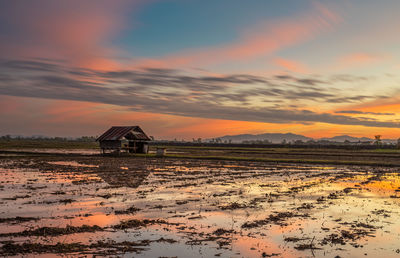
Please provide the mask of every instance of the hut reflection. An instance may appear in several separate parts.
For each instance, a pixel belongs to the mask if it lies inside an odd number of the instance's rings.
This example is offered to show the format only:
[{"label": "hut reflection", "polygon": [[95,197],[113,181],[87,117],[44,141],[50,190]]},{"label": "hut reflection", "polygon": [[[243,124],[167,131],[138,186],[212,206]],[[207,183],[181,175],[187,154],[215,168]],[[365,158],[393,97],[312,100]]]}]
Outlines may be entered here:
[{"label": "hut reflection", "polygon": [[101,164],[100,163],[96,174],[112,187],[124,187],[137,188],[143,183],[150,173],[146,165],[137,166],[133,167],[126,167],[122,165],[109,162]]}]

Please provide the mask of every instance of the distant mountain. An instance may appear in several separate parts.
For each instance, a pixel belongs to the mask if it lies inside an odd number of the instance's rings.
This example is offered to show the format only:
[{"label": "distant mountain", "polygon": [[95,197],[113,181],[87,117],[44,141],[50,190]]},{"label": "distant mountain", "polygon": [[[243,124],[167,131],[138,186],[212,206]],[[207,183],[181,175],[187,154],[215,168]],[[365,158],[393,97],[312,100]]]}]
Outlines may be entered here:
[{"label": "distant mountain", "polygon": [[[299,140],[306,142],[310,140],[318,141],[343,142],[348,141],[353,142],[357,142],[361,141],[362,142],[373,141],[376,139],[365,137],[355,137],[347,135],[343,135],[331,137],[330,138],[326,137],[318,139],[315,139],[301,135],[290,133],[266,133],[262,134],[249,134],[229,135],[213,138],[215,139],[219,138],[223,142],[241,143],[244,141],[263,141],[267,140],[273,143],[282,143],[283,140],[286,140],[286,142],[293,142]],[[382,139],[382,142],[389,143],[397,143],[397,140],[393,139]],[[211,139],[206,140],[211,142]]]},{"label": "distant mountain", "polygon": [[230,141],[233,143],[240,143],[244,141],[263,141],[267,140],[272,142],[273,143],[281,143],[284,139],[288,142],[299,140],[305,141],[312,140],[312,138],[301,135],[300,135],[289,133],[281,134],[283,133],[265,133],[263,134],[259,134],[255,135],[251,134],[229,135],[224,136],[220,137],[216,137],[224,141]]}]

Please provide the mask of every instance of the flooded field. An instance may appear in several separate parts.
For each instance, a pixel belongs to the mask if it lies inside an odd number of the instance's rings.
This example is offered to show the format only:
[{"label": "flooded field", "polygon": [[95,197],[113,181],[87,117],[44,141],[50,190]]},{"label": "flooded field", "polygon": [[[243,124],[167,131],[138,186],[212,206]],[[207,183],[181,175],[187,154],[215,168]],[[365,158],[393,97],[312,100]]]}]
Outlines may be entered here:
[{"label": "flooded field", "polygon": [[139,158],[129,157],[71,156],[59,156],[11,157],[3,156],[0,161],[0,256],[41,256],[68,255],[146,257],[349,257],[381,256],[392,257],[400,255],[400,178],[397,168],[280,164],[244,161]]}]

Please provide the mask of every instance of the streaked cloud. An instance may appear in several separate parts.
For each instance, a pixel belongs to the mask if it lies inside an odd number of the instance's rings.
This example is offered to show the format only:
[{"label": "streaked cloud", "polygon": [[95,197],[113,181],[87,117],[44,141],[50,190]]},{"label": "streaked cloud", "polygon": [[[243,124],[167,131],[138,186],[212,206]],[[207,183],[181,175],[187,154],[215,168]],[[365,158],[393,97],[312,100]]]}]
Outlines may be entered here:
[{"label": "streaked cloud", "polygon": [[355,110],[344,110],[340,111],[336,111],[335,113],[346,114],[358,114],[356,115],[360,114],[375,115],[385,115],[392,116],[396,114],[394,113],[389,113],[373,112],[367,112]]},{"label": "streaked cloud", "polygon": [[[378,121],[372,118],[358,118],[321,112],[317,112],[307,109],[294,109],[287,106],[295,100],[322,102],[332,102],[351,103],[376,97],[365,95],[341,96],[339,91],[333,93],[333,88],[326,87],[326,80],[322,78],[317,79],[284,75],[265,77],[242,74],[235,74],[215,77],[198,75],[187,75],[184,71],[167,69],[118,70],[105,72],[101,70],[87,69],[82,70],[62,65],[58,61],[53,62],[32,60],[4,61],[0,64],[1,70],[0,75],[12,74],[16,75],[0,83],[0,94],[4,95],[88,102],[113,105],[128,108],[133,111],[148,112],[193,117],[276,123],[309,123],[317,122],[350,125],[357,125],[381,127],[399,127],[397,122]],[[258,97],[265,101],[257,102]]]}]

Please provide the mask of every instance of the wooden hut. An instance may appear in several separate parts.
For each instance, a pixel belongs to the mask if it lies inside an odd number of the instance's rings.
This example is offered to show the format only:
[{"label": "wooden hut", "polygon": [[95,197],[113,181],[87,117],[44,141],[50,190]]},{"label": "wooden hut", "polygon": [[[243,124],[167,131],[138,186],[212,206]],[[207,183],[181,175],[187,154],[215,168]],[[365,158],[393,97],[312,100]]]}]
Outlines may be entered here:
[{"label": "wooden hut", "polygon": [[103,153],[110,152],[118,152],[125,151],[131,153],[148,153],[148,142],[152,140],[144,133],[144,131],[138,126],[113,126],[99,137],[95,140],[100,143],[100,147]]}]

